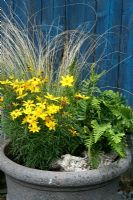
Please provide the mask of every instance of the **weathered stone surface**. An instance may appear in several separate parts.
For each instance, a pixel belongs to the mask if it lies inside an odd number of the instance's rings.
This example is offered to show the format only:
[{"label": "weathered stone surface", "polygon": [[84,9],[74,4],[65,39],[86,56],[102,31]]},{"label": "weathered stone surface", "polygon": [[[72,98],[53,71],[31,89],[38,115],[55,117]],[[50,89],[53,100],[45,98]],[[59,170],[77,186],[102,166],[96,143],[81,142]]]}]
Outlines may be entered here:
[{"label": "weathered stone surface", "polygon": [[[89,160],[87,152],[85,152],[84,155],[84,157],[80,157],[69,155],[71,154],[66,154],[62,156],[58,159],[54,161],[51,165],[51,169],[53,170],[57,170],[62,171],[71,172],[86,171],[91,170],[91,166]],[[113,162],[114,162],[116,158],[116,154],[112,153],[106,154],[103,153],[105,152],[101,152],[99,160],[99,164],[98,168],[103,167],[109,165]]]},{"label": "weathered stone surface", "polygon": [[69,154],[66,154],[64,155],[59,159],[53,162],[51,168],[54,169],[60,169],[60,171],[72,172],[85,171],[90,169],[90,168],[87,156],[85,157],[79,157],[73,156]]},{"label": "weathered stone surface", "polygon": [[[6,187],[5,176],[3,172],[1,170],[0,172],[0,194],[5,194],[6,192]],[[4,140],[2,130],[0,126],[0,145],[1,147],[4,143]],[[2,198],[2,197],[1,196],[1,198]]]},{"label": "weathered stone surface", "polygon": [[131,160],[131,155],[127,150],[127,157],[111,164],[111,165],[100,168],[96,170],[92,170],[77,172],[59,172],[38,170],[25,167],[17,164],[12,161],[6,157],[3,151],[3,146],[0,151],[0,169],[4,171],[6,175],[7,182],[8,192],[7,200],[119,200],[119,195],[117,194],[118,184],[118,178],[122,173],[126,171],[130,164]]}]

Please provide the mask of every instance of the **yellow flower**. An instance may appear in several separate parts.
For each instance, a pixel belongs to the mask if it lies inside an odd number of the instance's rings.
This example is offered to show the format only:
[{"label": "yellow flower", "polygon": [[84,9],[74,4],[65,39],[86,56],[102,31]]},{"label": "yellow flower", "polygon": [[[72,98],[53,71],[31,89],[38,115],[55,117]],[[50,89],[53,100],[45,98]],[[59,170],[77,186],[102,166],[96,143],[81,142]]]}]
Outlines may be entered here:
[{"label": "yellow flower", "polygon": [[77,136],[78,135],[77,131],[73,128],[71,129],[69,129],[69,130],[72,135],[73,136]]},{"label": "yellow flower", "polygon": [[67,86],[72,87],[73,86],[74,78],[73,76],[68,75],[66,76],[62,76],[62,78],[60,82],[63,87]]},{"label": "yellow flower", "polygon": [[38,96],[36,98],[37,101],[41,102],[42,100],[42,98]]},{"label": "yellow flower", "polygon": [[23,106],[27,108],[28,107],[35,107],[34,101],[32,100],[26,100],[28,101],[24,101]]},{"label": "yellow flower", "polygon": [[46,111],[48,115],[56,114],[56,113],[60,111],[61,107],[53,104],[50,105],[49,104]]},{"label": "yellow flower", "polygon": [[10,84],[13,88],[13,89],[16,93],[17,95],[17,99],[20,99],[25,97],[26,95],[27,97],[27,92],[26,94],[25,89],[26,91],[25,86],[24,80],[20,80],[20,82],[17,78],[15,81]]},{"label": "yellow flower", "polygon": [[40,114],[39,118],[42,118],[40,119],[45,120],[48,115],[46,112],[44,112]]},{"label": "yellow flower", "polygon": [[25,107],[27,108],[23,109],[23,113],[27,115],[30,115],[32,113],[33,109],[33,107]]},{"label": "yellow flower", "polygon": [[8,80],[4,80],[6,81],[0,81],[0,84],[3,85],[10,85],[12,82]]},{"label": "yellow flower", "polygon": [[44,117],[43,112],[46,106],[44,105],[46,104],[41,103],[37,103],[36,106],[32,112],[33,115],[39,117],[43,118],[41,116],[43,115]]},{"label": "yellow flower", "polygon": [[61,97],[61,105],[64,106],[70,103],[69,102],[69,101],[67,97]]},{"label": "yellow flower", "polygon": [[28,126],[30,132],[36,133],[34,132],[39,132],[41,128],[38,126],[38,122],[35,122],[31,124]]},{"label": "yellow flower", "polygon": [[10,113],[11,116],[13,120],[17,118],[22,115],[22,110],[20,109],[16,109]]},{"label": "yellow flower", "polygon": [[47,95],[44,97],[50,100],[56,101],[61,97],[56,97],[51,94],[47,92]]},{"label": "yellow flower", "polygon": [[86,100],[90,98],[91,97],[83,95],[79,93],[75,95],[75,98],[79,100],[82,99]]},{"label": "yellow flower", "polygon": [[15,91],[19,96],[22,96],[25,89],[23,85],[18,87],[17,87]]},{"label": "yellow flower", "polygon": [[45,120],[45,124],[49,129],[50,130],[55,130],[56,124],[58,124],[54,121],[56,120],[51,119],[48,117],[47,116]]},{"label": "yellow flower", "polygon": [[3,102],[4,99],[1,95],[0,98],[0,103]]},{"label": "yellow flower", "polygon": [[24,101],[22,105],[24,106],[23,113],[27,114],[31,114],[33,110],[36,105],[35,105],[33,100],[26,100],[28,101]]},{"label": "yellow flower", "polygon": [[23,99],[26,95],[27,97],[27,93],[20,95],[15,99]]},{"label": "yellow flower", "polygon": [[26,89],[29,90],[30,90],[31,93],[36,93],[40,92],[40,86],[42,83],[41,79],[34,77],[33,78],[28,80],[25,84]]},{"label": "yellow flower", "polygon": [[47,108],[46,107],[46,101],[45,100],[42,102],[36,103],[36,107],[43,109]]},{"label": "yellow flower", "polygon": [[10,85],[14,88],[12,89],[16,90],[21,87],[24,88],[25,87],[24,82],[24,80],[20,80],[20,82],[17,78],[15,81],[10,83]]},{"label": "yellow flower", "polygon": [[37,117],[33,115],[29,115],[31,114],[28,115],[23,119],[22,124],[29,123],[31,125],[35,123],[37,119]]}]

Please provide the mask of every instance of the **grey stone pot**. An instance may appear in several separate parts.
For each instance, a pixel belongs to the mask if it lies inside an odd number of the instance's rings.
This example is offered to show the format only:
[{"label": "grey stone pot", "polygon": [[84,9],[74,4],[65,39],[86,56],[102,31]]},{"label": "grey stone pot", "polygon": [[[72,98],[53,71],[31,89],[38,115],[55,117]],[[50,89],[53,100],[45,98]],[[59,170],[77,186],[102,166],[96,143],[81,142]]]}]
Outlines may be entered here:
[{"label": "grey stone pot", "polygon": [[[3,172],[1,170],[0,172],[0,195],[2,195],[6,193],[6,185],[5,176]],[[1,128],[0,126],[0,146],[2,146],[4,142],[3,138],[1,137],[2,133]]]},{"label": "grey stone pot", "polygon": [[96,170],[92,170],[85,172],[57,172],[38,170],[22,166],[18,164],[7,158],[4,152],[6,145],[3,145],[0,150],[0,169],[3,170],[6,175],[7,187],[8,194],[7,196],[7,200],[119,200],[119,196],[117,196],[118,183],[119,179],[118,177],[127,170],[130,164],[131,160],[131,155],[129,151],[127,151],[127,157],[115,162],[110,165]]}]

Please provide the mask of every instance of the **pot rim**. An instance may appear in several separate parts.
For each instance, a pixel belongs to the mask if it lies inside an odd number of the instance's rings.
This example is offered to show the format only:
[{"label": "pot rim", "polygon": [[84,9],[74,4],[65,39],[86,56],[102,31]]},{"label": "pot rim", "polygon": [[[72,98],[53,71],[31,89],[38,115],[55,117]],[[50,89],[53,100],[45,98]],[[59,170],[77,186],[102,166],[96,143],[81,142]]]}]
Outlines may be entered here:
[{"label": "pot rim", "polygon": [[127,156],[116,161],[107,166],[102,167],[98,169],[88,170],[90,171],[72,172],[66,172],[48,171],[30,168],[21,165],[14,162],[7,157],[4,152],[5,148],[8,146],[9,142],[5,142],[0,148],[0,169],[7,175],[19,181],[25,182],[31,184],[40,185],[48,187],[62,187],[60,188],[69,187],[80,187],[94,185],[109,181],[118,177],[127,170],[131,162],[131,154],[129,150],[126,150],[126,152]]}]

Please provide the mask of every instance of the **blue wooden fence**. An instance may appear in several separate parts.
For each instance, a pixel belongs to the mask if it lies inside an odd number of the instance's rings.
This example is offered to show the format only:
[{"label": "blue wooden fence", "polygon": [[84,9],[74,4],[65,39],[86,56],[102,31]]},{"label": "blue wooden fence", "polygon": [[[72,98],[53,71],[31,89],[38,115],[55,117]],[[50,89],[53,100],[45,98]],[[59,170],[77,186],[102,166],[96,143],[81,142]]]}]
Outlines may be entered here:
[{"label": "blue wooden fence", "polygon": [[[97,34],[104,34],[106,31],[105,37],[103,37],[107,39],[108,43],[105,50],[105,59],[101,66],[107,69],[111,69],[101,82],[101,86],[110,86],[124,89],[123,92],[126,96],[130,104],[133,106],[133,96],[129,92],[133,93],[133,0],[0,0],[0,7],[8,14],[10,6],[25,24],[28,18],[32,16],[36,17],[36,23],[42,25],[42,29],[44,33],[48,31],[50,26],[54,22],[55,26],[61,27],[61,30],[72,29],[76,28],[81,24],[88,22],[87,25],[92,26],[92,22],[94,25],[96,15],[97,16],[96,24],[91,31],[92,33]],[[104,47],[102,43],[94,53],[91,58],[93,61],[98,60],[103,51]],[[57,34],[58,30],[55,28],[52,32],[53,35]],[[124,90],[130,91],[125,93]],[[95,17],[94,10],[96,13]]]}]

